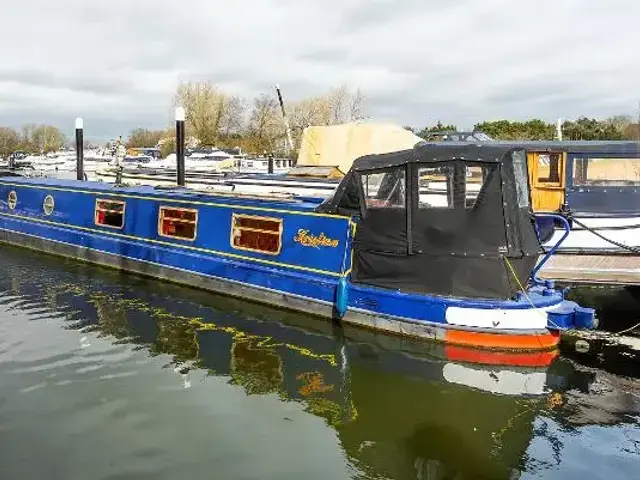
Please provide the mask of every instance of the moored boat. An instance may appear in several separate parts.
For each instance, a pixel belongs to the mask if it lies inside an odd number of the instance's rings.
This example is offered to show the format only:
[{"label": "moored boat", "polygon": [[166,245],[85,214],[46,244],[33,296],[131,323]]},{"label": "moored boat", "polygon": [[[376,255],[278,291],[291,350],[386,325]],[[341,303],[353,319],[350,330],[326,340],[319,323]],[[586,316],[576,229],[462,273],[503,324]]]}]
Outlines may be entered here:
[{"label": "moored boat", "polygon": [[[439,340],[458,345],[521,350],[542,350],[556,347],[561,329],[594,326],[594,311],[568,301],[547,282],[539,282],[532,274],[541,248],[531,219],[525,152],[511,147],[471,145],[432,146],[422,144],[412,149],[357,159],[332,196],[323,202],[293,197],[211,194],[180,188],[127,187],[95,182],[50,179],[6,178],[0,180],[0,240],[12,243],[300,311],[390,333]],[[430,192],[423,192],[422,185],[436,180],[441,186]]]},{"label": "moored boat", "polygon": [[[212,163],[203,163],[202,159],[194,161],[194,152],[185,159],[186,185],[196,189],[218,191],[232,191],[242,193],[279,193],[308,196],[329,197],[356,158],[367,154],[392,152],[412,147],[422,139],[406,129],[399,126],[381,123],[350,123],[330,126],[311,126],[304,129],[296,162],[286,158],[252,157],[227,153],[221,154],[220,160]],[[123,183],[138,185],[169,186],[176,184],[176,156],[173,154],[158,163],[151,163],[141,168],[124,169],[120,176]],[[95,176],[97,180],[114,182],[118,173],[112,168],[98,169]]]},{"label": "moored boat", "polygon": [[[532,191],[533,212],[558,212],[571,224],[571,230],[566,238],[556,250],[554,257],[540,273],[546,277],[576,282],[633,284],[640,285],[640,142],[534,142],[523,145],[528,151],[529,179]],[[564,225],[556,220],[540,217],[537,223],[544,248],[548,251],[564,237]]]}]

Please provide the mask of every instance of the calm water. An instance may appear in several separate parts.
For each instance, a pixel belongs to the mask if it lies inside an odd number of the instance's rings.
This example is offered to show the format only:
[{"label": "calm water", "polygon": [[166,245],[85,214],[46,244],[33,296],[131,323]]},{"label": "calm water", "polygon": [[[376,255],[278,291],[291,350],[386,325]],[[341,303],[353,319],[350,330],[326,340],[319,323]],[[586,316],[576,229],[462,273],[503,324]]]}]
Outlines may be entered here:
[{"label": "calm water", "polygon": [[[608,478],[637,478],[640,467],[640,388],[637,380],[581,365],[562,357],[546,367],[486,366],[454,360],[470,358],[464,351],[398,340],[212,295],[0,245],[0,479],[337,479]],[[524,359],[529,363],[544,363],[545,356]]]}]

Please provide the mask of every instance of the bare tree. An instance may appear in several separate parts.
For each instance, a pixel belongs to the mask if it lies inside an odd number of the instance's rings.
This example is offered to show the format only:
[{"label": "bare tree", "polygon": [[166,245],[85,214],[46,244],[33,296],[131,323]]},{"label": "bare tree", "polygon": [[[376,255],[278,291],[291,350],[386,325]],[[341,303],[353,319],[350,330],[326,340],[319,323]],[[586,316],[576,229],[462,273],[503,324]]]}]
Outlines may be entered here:
[{"label": "bare tree", "polygon": [[205,145],[215,145],[221,137],[232,132],[240,131],[243,125],[244,111],[244,101],[238,97],[233,97],[229,95],[213,83],[208,82],[187,82],[179,85],[174,99],[174,106],[180,105],[185,108],[186,112],[187,131],[196,137]]},{"label": "bare tree", "polygon": [[66,144],[66,137],[59,128],[49,125],[25,125],[23,128],[23,134],[22,143],[26,149],[36,153],[47,153],[61,149]]},{"label": "bare tree", "polygon": [[353,121],[361,121],[367,119],[366,112],[366,100],[364,95],[360,89],[355,89],[357,90],[351,94],[349,105],[349,118]]},{"label": "bare tree", "polygon": [[142,128],[136,128],[130,132],[129,136],[126,142],[127,148],[132,148],[155,147],[161,139],[168,135],[166,130],[150,130]]},{"label": "bare tree", "polygon": [[20,135],[15,129],[6,127],[0,127],[0,157],[7,157],[13,152],[19,148],[21,141]]},{"label": "bare tree", "polygon": [[227,97],[222,114],[220,129],[222,135],[228,137],[235,134],[239,134],[246,128],[246,117],[247,105],[245,100],[239,96],[236,95]]},{"label": "bare tree", "polygon": [[342,85],[323,94],[296,102],[290,107],[292,128],[295,136],[295,144],[299,145],[301,134],[304,128],[312,125],[323,126],[340,124],[363,120],[365,99],[360,90],[351,91],[347,86]]},{"label": "bare tree", "polygon": [[280,114],[278,102],[273,96],[263,95],[255,99],[249,123],[248,133],[252,140],[251,148],[258,152],[269,151],[274,151],[279,149],[279,142],[285,134],[283,121]]},{"label": "bare tree", "polygon": [[326,100],[330,113],[330,124],[334,124],[347,123],[364,119],[363,111],[364,107],[364,97],[359,89],[352,92],[345,84],[329,91],[326,95]]},{"label": "bare tree", "polygon": [[332,125],[358,121],[364,119],[364,98],[360,90],[352,91],[344,85],[337,88],[332,89],[323,94],[296,102],[292,107],[292,117],[295,123],[298,128],[303,128],[310,125]]}]

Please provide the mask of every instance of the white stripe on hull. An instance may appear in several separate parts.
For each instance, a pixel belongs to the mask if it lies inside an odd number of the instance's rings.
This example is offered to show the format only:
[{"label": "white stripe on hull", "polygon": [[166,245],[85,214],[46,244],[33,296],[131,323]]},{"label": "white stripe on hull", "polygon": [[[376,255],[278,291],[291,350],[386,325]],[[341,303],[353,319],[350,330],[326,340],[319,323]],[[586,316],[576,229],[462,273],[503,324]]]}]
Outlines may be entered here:
[{"label": "white stripe on hull", "polygon": [[450,325],[454,325],[462,327],[471,327],[504,330],[533,329],[546,329],[548,320],[547,312],[555,307],[515,309],[501,309],[497,308],[487,309],[460,307],[447,307],[445,314],[446,322]]}]

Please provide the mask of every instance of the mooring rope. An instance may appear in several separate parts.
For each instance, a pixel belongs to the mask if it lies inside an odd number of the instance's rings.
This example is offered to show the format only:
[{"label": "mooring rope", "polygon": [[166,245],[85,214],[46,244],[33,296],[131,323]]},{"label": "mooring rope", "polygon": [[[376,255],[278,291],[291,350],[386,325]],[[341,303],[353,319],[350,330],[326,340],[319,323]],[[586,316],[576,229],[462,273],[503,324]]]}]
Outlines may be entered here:
[{"label": "mooring rope", "polygon": [[640,248],[634,247],[621,243],[615,241],[610,239],[599,233],[593,228],[589,227],[583,223],[573,217],[569,217],[569,221],[570,220],[574,222],[579,226],[595,235],[603,240],[612,244],[618,247],[629,251],[633,253],[640,254]]},{"label": "mooring rope", "polygon": [[[502,256],[505,262],[512,274],[523,294],[530,304],[536,313],[542,316],[546,321],[559,330],[562,329],[557,325],[545,314],[541,313],[538,309],[534,304],[527,293],[522,283],[519,279],[511,263],[506,256]],[[537,339],[541,347],[543,346],[540,340],[536,334],[536,339]]]},{"label": "mooring rope", "polygon": [[635,330],[640,327],[640,322],[635,325],[629,328],[617,333],[616,335],[622,335],[622,334],[631,332]]},{"label": "mooring rope", "polygon": [[[533,308],[539,313],[539,312],[526,292],[514,269],[509,261],[507,257],[503,257],[507,265],[523,294]],[[640,321],[639,323],[631,327],[616,333],[610,332],[615,335],[620,335],[631,332],[640,327]],[[553,326],[561,330],[552,320],[547,317],[547,321]],[[540,314],[544,316],[546,315]]]}]

